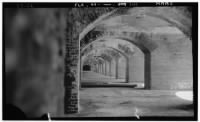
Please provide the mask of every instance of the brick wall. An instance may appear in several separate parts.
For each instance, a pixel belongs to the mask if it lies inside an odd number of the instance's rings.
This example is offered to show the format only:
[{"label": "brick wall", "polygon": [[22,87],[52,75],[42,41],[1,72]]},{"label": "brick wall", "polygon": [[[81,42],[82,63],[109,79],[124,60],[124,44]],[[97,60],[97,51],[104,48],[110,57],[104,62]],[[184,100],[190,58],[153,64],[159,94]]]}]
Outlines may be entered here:
[{"label": "brick wall", "polygon": [[79,48],[79,42],[78,38],[80,29],[78,26],[79,26],[78,20],[75,20],[74,9],[68,11],[67,14],[67,26],[66,35],[65,60],[65,75],[64,80],[65,84],[65,88],[64,107],[64,113],[66,114],[73,113],[77,113],[78,111],[78,94],[79,86],[78,88],[79,76],[78,68]]},{"label": "brick wall", "polygon": [[132,57],[131,55],[129,58],[129,81],[132,82],[140,82],[144,83],[144,54],[139,48],[135,47],[134,49],[134,53]]},{"label": "brick wall", "polygon": [[[175,90],[182,89],[192,89],[193,85],[193,76],[192,49],[192,44],[190,40],[187,37],[183,36],[169,36],[165,37],[160,37],[159,36],[159,41],[157,41],[158,47],[155,51],[153,51],[151,55],[152,57],[151,65],[152,83],[152,89],[177,89]],[[155,38],[155,40],[158,40],[158,38]]]}]

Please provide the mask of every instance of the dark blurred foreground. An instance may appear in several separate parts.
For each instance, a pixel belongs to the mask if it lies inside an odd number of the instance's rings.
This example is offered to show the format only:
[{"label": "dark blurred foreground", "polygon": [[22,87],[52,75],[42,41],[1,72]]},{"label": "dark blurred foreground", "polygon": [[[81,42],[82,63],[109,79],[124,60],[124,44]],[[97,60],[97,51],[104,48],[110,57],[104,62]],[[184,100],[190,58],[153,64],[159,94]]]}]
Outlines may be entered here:
[{"label": "dark blurred foreground", "polygon": [[[66,9],[59,9],[21,8],[5,8],[3,11],[3,28],[4,36],[5,66],[5,77],[3,83],[4,87],[3,88],[4,99],[3,104],[3,119],[19,119],[32,117],[39,118],[43,115],[47,113],[51,113],[51,115],[56,116],[63,113],[63,106],[64,84],[63,80],[64,76],[64,55],[63,57],[64,50],[65,28],[65,23],[66,18],[64,13]],[[7,113],[15,114],[18,118],[8,118],[12,116]]]}]

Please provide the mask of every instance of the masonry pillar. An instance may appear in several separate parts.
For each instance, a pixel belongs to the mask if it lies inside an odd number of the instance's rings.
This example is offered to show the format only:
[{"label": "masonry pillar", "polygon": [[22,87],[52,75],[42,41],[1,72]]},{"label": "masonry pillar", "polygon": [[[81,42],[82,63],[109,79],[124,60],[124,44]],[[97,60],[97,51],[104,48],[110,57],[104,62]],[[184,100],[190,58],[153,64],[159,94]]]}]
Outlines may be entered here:
[{"label": "masonry pillar", "polygon": [[111,61],[109,61],[109,76],[112,76],[111,69]]},{"label": "masonry pillar", "polygon": [[104,71],[103,69],[104,75],[106,75],[105,70],[106,72],[106,62],[104,62]]},{"label": "masonry pillar", "polygon": [[118,67],[119,59],[117,57],[115,60],[116,64],[115,73],[115,78],[118,79]]},{"label": "masonry pillar", "polygon": [[104,63],[102,63],[102,76],[104,73]]},{"label": "masonry pillar", "polygon": [[150,53],[146,53],[145,56],[145,71],[144,69],[145,72],[144,74],[145,78],[145,82],[144,80],[145,84],[145,89],[151,89],[151,54]]},{"label": "masonry pillar", "polygon": [[100,72],[102,75],[102,62],[100,65]]},{"label": "masonry pillar", "polygon": [[107,62],[105,60],[105,75],[107,75]]},{"label": "masonry pillar", "polygon": [[96,71],[98,74],[98,64],[96,64],[97,69]]},{"label": "masonry pillar", "polygon": [[[83,70],[81,69],[83,68],[82,66],[82,62],[81,58],[82,59],[80,55],[80,60],[79,63],[80,67],[79,65],[80,69],[79,76],[79,81],[81,81],[82,73]],[[80,82],[79,89],[81,89],[81,84]]]},{"label": "masonry pillar", "polygon": [[95,68],[96,69],[94,64],[92,64],[91,66],[90,64],[91,70],[91,71],[95,72]]},{"label": "masonry pillar", "polygon": [[100,66],[100,74],[102,74],[102,64],[98,65]]},{"label": "masonry pillar", "polygon": [[104,63],[104,75],[106,75],[106,60]]},{"label": "masonry pillar", "polygon": [[98,64],[99,69],[99,73],[101,73],[101,64]]},{"label": "masonry pillar", "polygon": [[100,74],[102,74],[102,64],[101,63],[99,64]]},{"label": "masonry pillar", "polygon": [[98,68],[98,73],[100,73],[100,64],[97,64]]},{"label": "masonry pillar", "polygon": [[129,83],[129,58],[127,56],[126,61],[126,70],[125,79],[126,83]]},{"label": "masonry pillar", "polygon": [[[65,65],[66,63],[65,70],[65,80],[64,78],[65,84],[65,97],[64,102],[65,100],[64,105],[65,103],[64,111],[65,109],[65,114],[73,113],[77,113],[78,111],[78,88],[79,90],[78,85],[77,76],[76,72],[77,74],[77,63],[78,63],[76,59],[77,58],[76,55],[73,55],[73,51],[75,52],[76,51],[72,49],[76,49],[77,48],[73,48],[73,44],[70,44],[66,46],[67,48],[67,52],[65,62],[66,60]],[[71,60],[73,56],[74,60]]]},{"label": "masonry pillar", "polygon": [[104,74],[104,63],[102,63],[102,74]]},{"label": "masonry pillar", "polygon": [[96,66],[97,65],[93,64],[93,72],[96,72]]},{"label": "masonry pillar", "polygon": [[97,72],[97,64],[95,64],[95,72]]},{"label": "masonry pillar", "polygon": [[98,74],[98,64],[96,64],[96,71]]},{"label": "masonry pillar", "polygon": [[[69,24],[71,22],[67,22],[66,35],[65,56],[65,69],[64,84],[65,88],[64,103],[64,114],[78,113],[78,106],[79,100],[78,96],[79,87],[80,73],[78,73],[78,69],[82,68],[81,67],[80,61],[81,62],[79,55],[79,43],[78,34],[76,29],[78,29],[78,25],[74,24],[73,25]],[[73,17],[68,11],[67,16],[67,17],[71,18]]]}]

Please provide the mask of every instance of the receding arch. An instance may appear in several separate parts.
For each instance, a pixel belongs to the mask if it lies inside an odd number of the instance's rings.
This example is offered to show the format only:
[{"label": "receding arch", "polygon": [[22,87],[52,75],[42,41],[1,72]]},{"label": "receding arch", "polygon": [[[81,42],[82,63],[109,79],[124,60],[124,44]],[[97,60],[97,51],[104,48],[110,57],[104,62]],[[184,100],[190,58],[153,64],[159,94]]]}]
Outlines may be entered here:
[{"label": "receding arch", "polygon": [[106,40],[104,41],[111,39],[119,39],[129,42],[134,45],[138,47],[144,54],[144,69],[145,67],[144,72],[144,84],[145,84],[144,88],[147,89],[151,89],[151,54],[150,49],[147,48],[149,47],[147,47],[139,42],[139,41],[131,39],[130,37],[122,36],[124,37],[120,36],[105,36],[98,38],[90,42],[89,41],[87,45],[86,43],[86,46],[82,48],[82,49],[86,50],[85,49],[91,45],[93,45],[91,44],[100,40]]},{"label": "receding arch", "polygon": [[[134,17],[149,16],[154,17],[160,19],[169,23],[176,28],[177,28],[192,41],[191,39],[192,27],[191,11],[187,10],[190,11],[187,13],[183,11],[180,10],[179,7],[134,7],[136,8],[124,9],[125,10],[120,9],[116,9],[112,11],[107,13],[96,19],[97,21],[90,23],[90,28],[87,28],[82,31],[79,36],[79,42],[81,43],[87,35],[89,33],[95,30],[95,29],[102,21],[110,19],[112,17],[125,15]],[[113,38],[124,39],[126,39],[133,43],[137,46],[144,52],[145,56],[145,80],[146,84],[151,84],[151,50],[148,49],[144,44],[136,42],[134,42],[132,38],[122,37],[121,35]],[[147,85],[146,88],[150,88],[150,85]],[[186,7],[184,7],[184,9],[189,9]],[[86,46],[88,44],[87,42]],[[123,12],[120,11],[122,10]]]},{"label": "receding arch", "polygon": [[[105,49],[110,49],[115,51],[119,53],[126,58],[128,58],[128,55],[121,51],[115,48],[108,46],[102,46],[98,47],[94,47],[96,48],[91,50],[92,52],[92,50]],[[86,47],[83,51],[82,49],[82,52],[87,49]]]},{"label": "receding arch", "polygon": [[[86,55],[84,58],[82,55],[81,60],[83,63],[87,60],[92,60],[97,61],[94,63],[99,62],[96,60],[100,60],[101,62],[100,63],[104,62],[105,65],[106,61],[108,62],[110,62],[108,61],[113,57],[110,56],[108,55],[107,54],[103,55],[99,56],[95,56],[91,54],[90,53],[94,50],[92,50],[87,54]],[[109,58],[110,58],[109,60],[107,57],[109,56]],[[106,55],[106,56],[105,58],[105,56]],[[82,67],[82,66],[81,65],[81,67]],[[81,70],[81,69],[80,68],[80,70]]]},{"label": "receding arch", "polygon": [[82,48],[82,52],[84,50],[91,45],[96,42],[102,40],[108,41],[110,39],[118,39],[123,40],[129,42],[134,45],[138,47],[144,54],[144,61],[145,59],[144,66],[144,84],[145,84],[144,88],[147,89],[151,89],[151,53],[149,49],[144,45],[143,45],[138,41],[134,40],[129,37],[123,36],[124,37],[120,36],[104,36],[99,38],[98,38],[90,42],[89,41],[87,45]]},{"label": "receding arch", "polygon": [[[98,47],[96,47],[96,48],[89,51],[96,50],[101,49],[99,50],[103,49],[101,50],[106,49],[110,49],[122,55],[126,60],[125,76],[125,82],[129,82],[129,65],[128,67],[129,63],[129,60],[128,55],[118,49],[112,47],[106,46],[102,46]],[[84,48],[81,52],[83,53],[85,49],[86,50],[88,48]],[[115,60],[117,60],[116,58]]]}]

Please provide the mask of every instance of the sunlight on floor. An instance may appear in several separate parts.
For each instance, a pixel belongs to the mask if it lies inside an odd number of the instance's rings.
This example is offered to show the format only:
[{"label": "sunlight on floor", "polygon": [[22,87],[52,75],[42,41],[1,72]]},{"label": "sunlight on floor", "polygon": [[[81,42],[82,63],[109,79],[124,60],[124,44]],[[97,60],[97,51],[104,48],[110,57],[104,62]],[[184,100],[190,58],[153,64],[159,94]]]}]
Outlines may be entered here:
[{"label": "sunlight on floor", "polygon": [[177,93],[176,91],[176,96],[177,96],[182,99],[190,101],[193,101],[193,92],[191,91],[178,91]]}]

